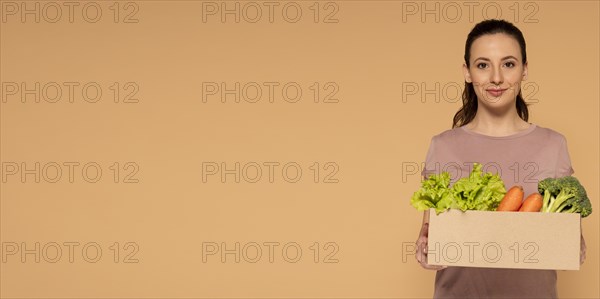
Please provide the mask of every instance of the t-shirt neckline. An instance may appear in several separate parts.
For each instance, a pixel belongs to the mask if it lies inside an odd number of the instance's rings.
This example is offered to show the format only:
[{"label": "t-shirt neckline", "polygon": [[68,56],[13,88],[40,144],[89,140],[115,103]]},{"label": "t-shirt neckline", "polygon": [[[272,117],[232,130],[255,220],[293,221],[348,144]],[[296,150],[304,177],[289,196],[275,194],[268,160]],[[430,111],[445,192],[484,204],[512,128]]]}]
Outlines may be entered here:
[{"label": "t-shirt neckline", "polygon": [[511,139],[520,137],[528,134],[534,131],[537,126],[536,124],[530,122],[530,126],[526,129],[517,133],[505,136],[492,136],[472,131],[466,128],[466,125],[460,127],[463,131],[471,135],[477,136],[490,139]]}]

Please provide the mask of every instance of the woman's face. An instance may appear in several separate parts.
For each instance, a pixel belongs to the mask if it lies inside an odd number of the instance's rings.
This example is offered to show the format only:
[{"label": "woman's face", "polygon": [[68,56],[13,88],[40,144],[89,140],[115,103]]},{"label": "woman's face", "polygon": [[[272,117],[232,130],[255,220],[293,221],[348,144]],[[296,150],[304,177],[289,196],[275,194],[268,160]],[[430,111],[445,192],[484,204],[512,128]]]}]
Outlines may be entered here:
[{"label": "woman's face", "polygon": [[478,104],[483,105],[487,108],[499,111],[504,111],[515,106],[516,97],[520,91],[520,85],[522,81],[527,79],[527,65],[523,63],[519,44],[512,36],[502,33],[484,35],[476,39],[471,46],[470,67],[463,64],[464,75],[466,82],[472,83],[476,94],[478,98]]}]

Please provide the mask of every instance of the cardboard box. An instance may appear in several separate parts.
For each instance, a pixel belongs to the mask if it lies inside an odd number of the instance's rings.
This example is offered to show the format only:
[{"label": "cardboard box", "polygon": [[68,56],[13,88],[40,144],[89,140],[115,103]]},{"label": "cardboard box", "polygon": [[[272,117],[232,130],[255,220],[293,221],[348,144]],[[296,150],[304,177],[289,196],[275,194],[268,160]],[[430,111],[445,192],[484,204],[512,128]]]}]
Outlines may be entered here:
[{"label": "cardboard box", "polygon": [[436,215],[435,210],[431,208],[428,241],[428,263],[434,265],[498,268],[580,270],[580,238],[581,218],[579,213],[505,212],[493,211],[470,211],[450,210]]}]

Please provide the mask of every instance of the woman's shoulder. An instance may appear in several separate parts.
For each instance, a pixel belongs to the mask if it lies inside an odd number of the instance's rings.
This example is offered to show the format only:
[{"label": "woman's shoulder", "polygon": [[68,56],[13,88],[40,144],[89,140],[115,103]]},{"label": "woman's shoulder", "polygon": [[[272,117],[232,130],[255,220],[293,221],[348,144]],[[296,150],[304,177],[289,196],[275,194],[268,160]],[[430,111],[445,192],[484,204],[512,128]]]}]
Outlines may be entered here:
[{"label": "woman's shoulder", "polygon": [[550,128],[537,125],[535,130],[534,131],[539,138],[543,138],[548,140],[549,141],[562,142],[566,142],[566,138],[565,135],[558,131]]},{"label": "woman's shoulder", "polygon": [[455,127],[455,128],[443,130],[444,131],[439,131],[438,133],[433,135],[432,140],[437,142],[441,142],[454,140],[462,135],[463,131],[462,127]]}]

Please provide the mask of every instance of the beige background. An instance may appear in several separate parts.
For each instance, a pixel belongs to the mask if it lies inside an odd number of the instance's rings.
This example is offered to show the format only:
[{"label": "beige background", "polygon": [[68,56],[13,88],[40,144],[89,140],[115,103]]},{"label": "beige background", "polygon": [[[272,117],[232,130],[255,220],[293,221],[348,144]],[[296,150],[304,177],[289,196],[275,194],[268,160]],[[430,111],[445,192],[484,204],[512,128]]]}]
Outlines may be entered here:
[{"label": "beige background", "polygon": [[[0,24],[2,100],[1,107],[1,157],[5,179],[1,186],[1,230],[2,252],[0,296],[5,297],[349,297],[432,297],[434,273],[421,269],[404,245],[416,241],[422,214],[409,206],[409,198],[419,186],[419,175],[403,171],[403,165],[423,162],[431,136],[449,128],[459,104],[452,88],[441,91],[444,86],[462,85],[461,63],[467,34],[483,18],[481,6],[474,7],[472,20],[464,2],[427,2],[431,10],[438,3],[439,23],[430,15],[404,15],[408,4],[397,1],[358,1],[320,2],[317,23],[313,1],[295,2],[304,12],[295,24],[283,19],[278,5],[271,24],[264,2],[254,2],[264,10],[258,23],[210,15],[202,22],[202,1],[137,1],[130,4],[96,1],[103,12],[96,24],[85,20],[81,13],[84,2],[78,2],[71,23],[64,2],[40,2],[40,23],[31,15],[10,14],[14,7],[1,0],[4,18]],[[498,2],[503,18],[515,23],[524,33],[528,46],[530,76],[523,94],[532,102],[530,121],[565,134],[576,176],[584,183],[595,208],[599,206],[598,174],[599,140],[599,4],[595,1],[538,1],[526,3]],[[582,222],[589,255],[581,270],[559,272],[559,296],[599,298],[598,215],[597,211]],[[279,82],[273,104],[269,103],[265,86],[262,101],[235,103],[232,95],[222,104],[216,94],[203,103],[202,82],[226,82],[231,90],[235,82]],[[204,163],[224,163],[230,169],[250,163],[279,162],[271,184],[266,165],[258,183],[238,182],[229,174],[223,184],[217,174],[202,181]],[[62,99],[54,104],[10,94],[11,82],[33,89],[35,82],[80,83],[70,104],[64,84]],[[223,264],[217,254],[202,261],[203,242],[225,242],[228,249],[258,242],[264,255],[255,263],[244,261],[256,255],[252,246],[237,264],[231,253]],[[298,82],[303,96],[296,104],[283,101],[280,87],[289,82]],[[82,100],[81,86],[97,81],[103,96],[93,105]],[[97,183],[86,183],[80,171],[85,163],[98,163],[103,173]],[[297,162],[303,173],[297,183],[287,183],[281,173],[283,164]],[[96,242],[104,254],[94,263],[83,260],[81,253],[84,243]],[[19,254],[11,255],[11,245],[24,243],[30,251],[40,242],[39,264],[31,252],[22,263]],[[281,250],[286,243],[299,245],[303,254],[295,264],[284,259]],[[438,92],[408,94],[403,84],[432,88],[439,82]],[[30,174],[20,179],[22,161],[29,170],[40,162],[40,183]],[[65,242],[80,242],[71,264]],[[54,176],[53,162],[62,165],[63,174],[56,183],[49,182]],[[337,103],[323,103],[324,97],[338,86]],[[72,184],[64,162],[78,162]],[[279,242],[271,264],[265,242]],[[136,85],[138,103],[121,103]],[[47,262],[56,255],[53,241],[62,247],[62,255],[56,263]],[[238,2],[250,18],[254,16],[251,2]],[[114,102],[113,82],[120,82],[119,104]],[[125,255],[136,250],[137,263],[125,263]],[[108,248],[117,241],[120,247],[117,264],[113,261],[115,250]],[[313,82],[319,82],[319,103],[314,103]],[[62,16],[51,24],[56,7],[62,7]],[[136,183],[123,183],[134,168]],[[114,163],[119,163],[118,183],[114,183]],[[460,8],[461,17],[453,23],[454,7]],[[323,23],[328,14],[338,23]],[[247,179],[254,177],[255,168],[249,167]],[[315,259],[315,242],[319,243],[318,263]],[[16,175],[8,175],[15,164],[19,167]],[[295,177],[295,168],[288,168],[288,177]],[[93,7],[87,6],[88,17],[94,17]],[[48,98],[56,91],[48,84]],[[293,246],[285,257],[295,257]],[[320,170],[314,183],[316,161]],[[95,256],[93,246],[86,257]],[[128,241],[138,245],[123,248]]]}]

